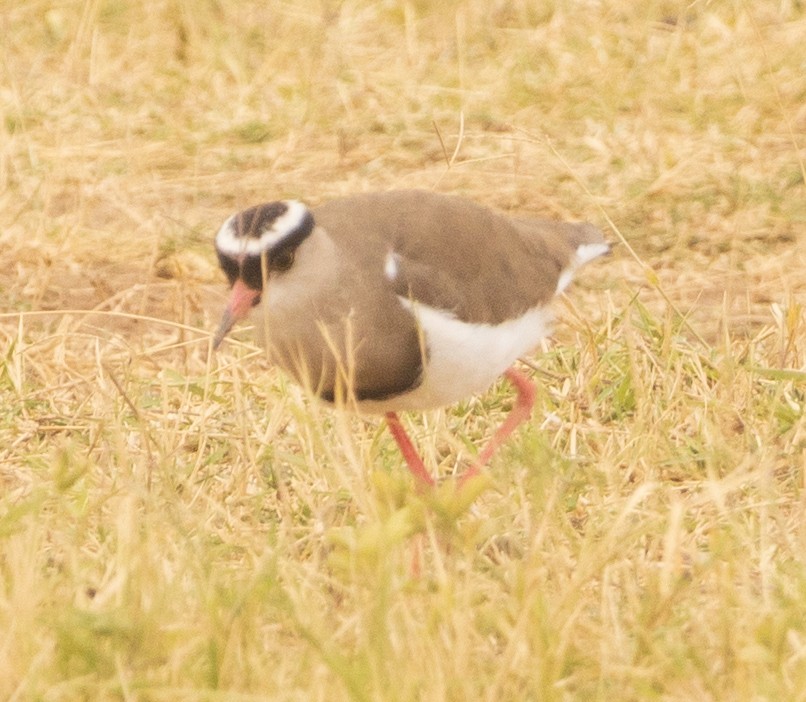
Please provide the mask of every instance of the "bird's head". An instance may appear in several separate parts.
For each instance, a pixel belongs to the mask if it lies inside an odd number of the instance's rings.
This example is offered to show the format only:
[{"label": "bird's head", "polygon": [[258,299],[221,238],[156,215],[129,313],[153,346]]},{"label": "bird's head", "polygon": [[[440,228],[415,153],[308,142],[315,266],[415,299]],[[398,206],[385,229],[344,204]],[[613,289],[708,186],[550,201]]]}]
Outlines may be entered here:
[{"label": "bird's head", "polygon": [[292,268],[297,248],[314,230],[314,219],[309,209],[299,201],[287,200],[262,204],[234,214],[225,221],[215,237],[215,246],[220,266],[228,278],[231,289],[230,297],[214,339],[213,346],[217,348],[234,325],[259,304],[264,287],[273,276],[282,274]]}]

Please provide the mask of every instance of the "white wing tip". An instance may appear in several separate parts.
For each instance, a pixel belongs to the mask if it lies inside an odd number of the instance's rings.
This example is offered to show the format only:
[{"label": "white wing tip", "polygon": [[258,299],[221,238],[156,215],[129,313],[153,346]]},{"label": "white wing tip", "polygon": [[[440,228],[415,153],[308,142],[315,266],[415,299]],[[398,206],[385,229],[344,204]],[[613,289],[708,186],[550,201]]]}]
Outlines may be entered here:
[{"label": "white wing tip", "polygon": [[560,274],[557,281],[556,294],[562,293],[568,286],[571,282],[577,268],[593,260],[610,252],[610,245],[604,242],[582,244],[578,246],[569,264]]},{"label": "white wing tip", "polygon": [[609,253],[610,249],[610,245],[604,242],[582,244],[576,248],[574,266],[577,267],[585,264],[594,259]]}]

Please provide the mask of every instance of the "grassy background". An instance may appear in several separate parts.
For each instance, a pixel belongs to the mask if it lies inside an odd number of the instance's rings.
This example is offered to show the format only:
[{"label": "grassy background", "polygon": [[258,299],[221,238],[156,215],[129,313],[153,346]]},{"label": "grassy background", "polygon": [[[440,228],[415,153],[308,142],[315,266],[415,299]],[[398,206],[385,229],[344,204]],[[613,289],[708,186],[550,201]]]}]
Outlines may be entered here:
[{"label": "grassy background", "polygon": [[[660,1],[270,2],[71,0],[0,0],[0,481],[0,700],[806,700],[806,529],[804,516],[806,337],[805,159],[806,119],[806,11],[799,0]],[[559,304],[556,337],[532,360],[541,389],[532,420],[497,457],[473,507],[458,503],[449,483],[433,496],[417,497],[392,441],[380,424],[324,410],[266,364],[244,334],[213,358],[208,341],[226,292],[212,253],[211,236],[230,211],[267,199],[293,195],[314,203],[348,192],[416,186],[460,194],[506,211],[594,221],[625,242],[609,260],[592,265]],[[513,391],[505,386],[444,411],[406,418],[429,466],[446,475],[462,468],[508,408]]]}]

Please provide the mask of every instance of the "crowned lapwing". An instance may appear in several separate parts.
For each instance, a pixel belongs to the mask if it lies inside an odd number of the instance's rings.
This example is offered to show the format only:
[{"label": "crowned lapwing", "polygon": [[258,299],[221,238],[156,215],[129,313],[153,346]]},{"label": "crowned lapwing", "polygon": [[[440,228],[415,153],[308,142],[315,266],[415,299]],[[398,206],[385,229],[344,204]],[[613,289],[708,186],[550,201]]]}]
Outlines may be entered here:
[{"label": "crowned lapwing", "polygon": [[275,201],[253,207],[228,217],[214,239],[219,262],[231,285],[230,299],[213,342],[216,349],[236,322],[252,313],[259,339],[266,346],[273,361],[325,401],[342,403],[363,413],[382,413],[413,475],[425,485],[434,482],[395,414],[402,410],[423,410],[447,405],[484,390],[503,374],[514,384],[519,395],[513,409],[463,478],[474,475],[518,424],[529,416],[534,400],[534,384],[511,365],[520,356],[532,350],[547,333],[551,317],[549,306],[553,297],[564,290],[578,267],[610,250],[600,231],[590,224],[507,217],[462,198],[415,190],[355,195],[310,208],[296,200]]}]

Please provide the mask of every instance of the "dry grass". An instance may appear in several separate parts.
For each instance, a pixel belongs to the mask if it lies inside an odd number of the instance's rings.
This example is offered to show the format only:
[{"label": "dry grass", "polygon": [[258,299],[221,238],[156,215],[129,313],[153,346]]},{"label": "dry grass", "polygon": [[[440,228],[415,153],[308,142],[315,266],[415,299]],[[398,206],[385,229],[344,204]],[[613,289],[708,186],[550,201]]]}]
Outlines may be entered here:
[{"label": "dry grass", "polygon": [[[241,3],[2,0],[0,188],[0,513],[0,698],[11,700],[806,700],[806,529],[804,523],[806,316],[804,144],[806,140],[806,14],[797,0],[694,2],[444,2]],[[208,337],[225,290],[211,251],[211,234],[232,209],[277,196],[296,195],[315,202],[343,193],[403,186],[458,192],[504,210],[613,223],[632,249],[588,269],[561,305],[556,338],[534,359],[542,389],[532,421],[496,459],[473,507],[458,503],[448,487],[425,499],[415,493],[390,438],[377,424],[323,410],[243,343],[211,358]],[[504,387],[446,411],[408,419],[428,462],[446,474],[460,468],[504,413],[513,393]],[[411,558],[419,558],[422,576],[412,577]]]}]

